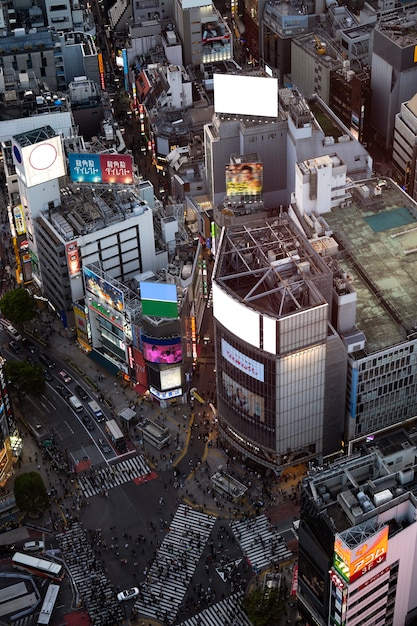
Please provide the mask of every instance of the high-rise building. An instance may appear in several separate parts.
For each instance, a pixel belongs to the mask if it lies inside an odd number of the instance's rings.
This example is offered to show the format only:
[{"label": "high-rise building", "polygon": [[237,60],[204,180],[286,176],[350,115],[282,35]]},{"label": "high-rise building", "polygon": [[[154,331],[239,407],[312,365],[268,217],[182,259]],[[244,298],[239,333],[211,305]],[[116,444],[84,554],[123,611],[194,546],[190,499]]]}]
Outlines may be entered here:
[{"label": "high-rise building", "polygon": [[332,301],[332,271],[286,214],[266,220],[251,219],[222,231],[213,278],[213,307],[217,380],[219,431],[227,446],[237,450],[244,459],[250,458],[265,466],[278,469],[302,460],[333,453],[340,445],[344,420],[345,389],[347,354],[342,341],[330,324]]},{"label": "high-rise building", "polygon": [[331,624],[344,624],[351,626],[402,626],[414,623],[417,605],[417,586],[415,560],[417,545],[417,522],[416,444],[415,427],[409,434],[403,429],[382,434],[358,445],[353,456],[335,463],[329,467],[312,468],[302,485],[299,537],[298,584],[298,605],[308,623],[323,626]]}]

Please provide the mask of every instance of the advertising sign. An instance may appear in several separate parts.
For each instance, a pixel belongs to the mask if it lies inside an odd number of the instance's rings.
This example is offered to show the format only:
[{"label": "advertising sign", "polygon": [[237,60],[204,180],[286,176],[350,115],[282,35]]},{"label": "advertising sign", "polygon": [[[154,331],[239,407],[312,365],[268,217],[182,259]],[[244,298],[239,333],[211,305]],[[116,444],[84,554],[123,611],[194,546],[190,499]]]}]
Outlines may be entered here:
[{"label": "advertising sign", "polygon": [[17,205],[13,207],[13,215],[14,223],[17,235],[21,235],[25,233],[26,232],[26,228],[25,221],[22,208],[22,205]]},{"label": "advertising sign", "polygon": [[[25,136],[23,132],[22,136],[16,135],[13,139],[12,151],[16,172],[19,177],[28,188],[60,177],[66,174],[62,148],[60,136],[50,137],[46,140],[24,146]],[[42,134],[42,129],[39,129],[40,137]]]},{"label": "advertising sign", "polygon": [[343,578],[349,583],[353,582],[381,563],[386,559],[388,540],[388,526],[386,526],[353,549],[348,546],[340,535],[336,534],[334,548],[334,567]]},{"label": "advertising sign", "polygon": [[73,241],[66,244],[65,248],[66,248],[67,261],[69,274],[70,277],[74,277],[80,275],[81,271],[81,263],[77,241]]},{"label": "advertising sign", "polygon": [[264,383],[264,365],[261,363],[250,358],[239,351],[222,338],[221,341],[221,351],[222,355],[227,361],[246,374]]},{"label": "advertising sign", "polygon": [[226,168],[226,193],[227,197],[260,195],[262,192],[262,187],[263,167],[262,163],[241,163],[237,164],[229,164]]},{"label": "advertising sign", "polygon": [[173,339],[165,340],[155,339],[142,336],[142,341],[143,355],[146,360],[155,363],[165,363],[170,364],[177,363],[182,361],[182,353],[181,338],[179,337],[177,341]]},{"label": "advertising sign", "polygon": [[174,367],[176,368],[171,368],[160,370],[159,374],[160,376],[160,387],[162,391],[164,391],[175,388],[181,386],[181,367]]},{"label": "advertising sign", "polygon": [[225,373],[222,371],[222,379],[225,390],[228,403],[234,406],[243,413],[245,413],[261,422],[265,422],[264,405],[264,398],[250,391],[235,381]]},{"label": "advertising sign", "polygon": [[109,283],[109,282],[100,277],[88,268],[83,268],[86,290],[91,292],[110,307],[121,312],[124,307],[124,299],[123,292]]},{"label": "advertising sign", "polygon": [[230,38],[230,33],[225,33],[225,29],[223,24],[212,22],[208,22],[202,25],[202,41],[203,45],[212,48],[216,45],[223,46],[227,43]]},{"label": "advertising sign", "polygon": [[140,282],[140,290],[142,305],[142,311],[144,315],[159,317],[174,318],[178,318],[177,291],[176,284],[146,282]]},{"label": "advertising sign", "polygon": [[110,183],[131,184],[133,181],[133,163],[131,155],[101,154],[95,153],[68,153],[71,181],[83,183]]}]

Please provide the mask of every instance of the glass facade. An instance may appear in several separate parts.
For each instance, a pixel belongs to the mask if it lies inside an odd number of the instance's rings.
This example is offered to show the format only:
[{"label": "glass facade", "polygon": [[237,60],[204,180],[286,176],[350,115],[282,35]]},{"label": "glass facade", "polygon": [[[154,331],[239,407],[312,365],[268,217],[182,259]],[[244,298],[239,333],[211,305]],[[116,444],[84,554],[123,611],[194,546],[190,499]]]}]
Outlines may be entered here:
[{"label": "glass facade", "polygon": [[[275,396],[275,356],[269,357],[263,352],[245,344],[216,321],[215,325],[216,345],[215,343],[216,354],[217,382],[219,419],[224,421],[244,438],[272,451],[275,450],[276,431],[275,418],[276,409]],[[235,352],[229,352],[236,355],[235,360],[225,352],[224,345],[222,351],[222,337]],[[237,361],[241,354],[241,361],[245,357],[246,367],[242,367]],[[251,368],[246,364],[252,364]]]},{"label": "glass facade", "polygon": [[348,374],[347,400],[348,404],[347,410],[351,418],[347,435],[352,438],[376,431],[387,426],[397,423],[417,415],[417,360],[416,341],[414,340],[394,347],[390,349],[357,361],[351,361]]}]

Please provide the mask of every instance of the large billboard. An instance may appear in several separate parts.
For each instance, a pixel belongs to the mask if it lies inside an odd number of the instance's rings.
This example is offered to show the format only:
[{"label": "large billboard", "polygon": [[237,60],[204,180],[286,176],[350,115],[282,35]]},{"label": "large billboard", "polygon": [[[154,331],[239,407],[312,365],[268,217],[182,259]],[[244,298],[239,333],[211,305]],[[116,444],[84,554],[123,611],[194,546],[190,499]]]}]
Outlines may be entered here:
[{"label": "large billboard", "polygon": [[181,338],[164,340],[142,336],[142,347],[144,359],[150,362],[170,364],[178,363],[182,361],[182,353]]},{"label": "large billboard", "polygon": [[118,311],[122,311],[124,307],[124,296],[122,291],[112,285],[89,269],[85,267],[83,268],[86,290],[95,295],[100,300],[113,309]]},{"label": "large billboard", "polygon": [[81,271],[81,261],[77,241],[73,241],[65,244],[67,259],[68,269],[70,277],[75,277],[80,275]]},{"label": "large billboard", "polygon": [[251,76],[224,74],[214,74],[214,109],[216,113],[223,114],[259,116],[278,118],[278,82],[276,78],[268,77]]},{"label": "large billboard", "polygon": [[178,318],[177,290],[175,284],[147,282],[140,282],[140,291],[142,306],[142,314],[148,316],[166,318]]},{"label": "large billboard", "polygon": [[[17,173],[19,177],[28,188],[62,177],[66,174],[65,165],[60,136],[49,137],[48,139],[28,145],[22,145],[18,142],[24,140],[18,135],[12,138],[12,148],[13,158]],[[41,135],[41,129],[39,129]]]},{"label": "large billboard", "polygon": [[353,549],[350,548],[339,534],[335,534],[334,555],[334,566],[338,573],[349,583],[353,582],[364,575],[374,567],[385,561],[387,555],[388,537],[388,526],[385,526]]},{"label": "large billboard", "polygon": [[262,163],[239,163],[226,166],[226,194],[228,197],[261,195],[262,191],[262,187],[263,167]]},{"label": "large billboard", "polygon": [[225,29],[224,25],[214,20],[210,21],[211,22],[202,23],[202,43],[205,48],[209,48],[213,49],[217,46],[223,47],[227,43],[229,43],[230,35]]},{"label": "large billboard", "polygon": [[232,346],[223,338],[221,340],[221,353],[223,357],[241,371],[261,382],[264,382],[264,364],[248,357]]},{"label": "large billboard", "polygon": [[250,391],[235,381],[229,376],[226,373],[222,372],[222,380],[228,403],[232,405],[242,412],[247,414],[257,420],[263,423],[265,421],[264,398]]},{"label": "large billboard", "polygon": [[72,181],[82,183],[110,183],[131,184],[133,181],[133,161],[131,155],[108,154],[88,153],[69,153],[68,156],[70,168],[70,174]]}]

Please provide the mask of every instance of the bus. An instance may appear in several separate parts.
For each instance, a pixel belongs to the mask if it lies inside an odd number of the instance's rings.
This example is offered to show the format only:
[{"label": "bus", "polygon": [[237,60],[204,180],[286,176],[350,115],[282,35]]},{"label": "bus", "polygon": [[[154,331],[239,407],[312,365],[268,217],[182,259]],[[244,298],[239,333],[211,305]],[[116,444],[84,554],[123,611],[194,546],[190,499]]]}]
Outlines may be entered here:
[{"label": "bus", "polygon": [[112,419],[105,422],[105,427],[106,431],[112,441],[117,449],[121,452],[126,452],[127,448],[126,442],[123,434],[116,420]]},{"label": "bus", "polygon": [[60,588],[60,586],[54,583],[50,583],[47,590],[37,622],[38,626],[48,626],[50,622]]},{"label": "bus", "polygon": [[212,475],[210,479],[214,490],[223,495],[236,502],[242,499],[247,492],[248,488],[232,476],[222,471],[219,471]]},{"label": "bus", "polygon": [[103,413],[100,407],[96,401],[90,401],[89,403],[88,401],[88,406],[91,413],[98,422],[104,421],[104,418]]},{"label": "bus", "polygon": [[56,581],[60,581],[63,579],[65,571],[63,565],[54,562],[18,552],[16,552],[12,558],[12,563],[14,567],[34,574],[43,577],[50,578]]},{"label": "bus", "polygon": [[169,430],[146,418],[137,428],[141,430],[142,435],[143,439],[149,442],[153,446],[159,450],[166,446],[170,443],[171,439],[171,435]]}]

